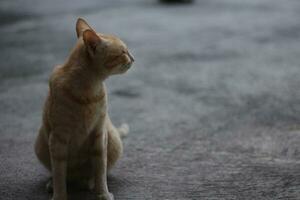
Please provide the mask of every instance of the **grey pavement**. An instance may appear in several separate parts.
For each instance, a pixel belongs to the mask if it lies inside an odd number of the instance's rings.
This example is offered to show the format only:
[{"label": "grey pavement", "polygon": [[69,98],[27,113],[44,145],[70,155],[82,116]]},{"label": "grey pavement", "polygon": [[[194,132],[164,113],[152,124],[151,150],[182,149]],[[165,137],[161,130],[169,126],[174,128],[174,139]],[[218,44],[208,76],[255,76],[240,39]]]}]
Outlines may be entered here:
[{"label": "grey pavement", "polygon": [[[108,179],[110,189],[118,200],[168,200],[295,200],[300,199],[300,55],[300,1],[294,0],[199,0],[187,5],[163,5],[154,0],[112,0],[108,1],[92,0],[81,1],[45,0],[0,0],[0,160],[0,200],[36,200],[51,199],[44,188],[50,174],[39,164],[33,153],[33,145],[41,120],[41,110],[48,90],[47,81],[53,66],[63,62],[76,40],[75,27],[76,17],[84,17],[99,32],[116,34],[126,42],[136,58],[135,66],[125,75],[111,77],[107,82],[109,93],[110,113],[115,124],[129,123],[132,131],[124,141],[125,152],[122,158],[111,172]],[[70,199],[93,199],[91,194],[70,188]]]}]

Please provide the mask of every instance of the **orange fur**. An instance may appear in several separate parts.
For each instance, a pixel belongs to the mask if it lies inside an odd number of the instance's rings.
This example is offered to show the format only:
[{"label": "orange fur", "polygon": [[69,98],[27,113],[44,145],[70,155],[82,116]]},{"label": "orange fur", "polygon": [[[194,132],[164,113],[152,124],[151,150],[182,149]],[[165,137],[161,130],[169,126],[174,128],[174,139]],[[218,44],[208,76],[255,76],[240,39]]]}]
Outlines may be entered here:
[{"label": "orange fur", "polygon": [[50,91],[44,106],[43,119],[42,124],[35,145],[35,151],[37,156],[43,165],[51,171],[53,180],[53,200],[67,200],[66,185],[66,180],[77,181],[91,183],[96,191],[98,199],[110,200],[114,197],[108,192],[106,180],[107,169],[110,169],[121,155],[123,149],[120,134],[125,134],[124,129],[122,133],[113,125],[107,112],[107,95],[104,83],[103,81],[111,75],[125,73],[130,67],[134,60],[128,51],[126,45],[118,38],[114,36],[97,33],[82,19],[78,19],[76,29],[78,40],[69,57],[63,65],[55,67],[49,81],[49,85]]}]

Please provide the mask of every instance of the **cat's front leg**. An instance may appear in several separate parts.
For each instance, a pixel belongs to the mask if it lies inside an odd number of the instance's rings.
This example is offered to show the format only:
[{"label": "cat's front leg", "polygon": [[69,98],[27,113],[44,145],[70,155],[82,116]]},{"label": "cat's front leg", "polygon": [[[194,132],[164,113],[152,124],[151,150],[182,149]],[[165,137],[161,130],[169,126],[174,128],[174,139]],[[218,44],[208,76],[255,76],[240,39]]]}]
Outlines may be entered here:
[{"label": "cat's front leg", "polygon": [[67,200],[66,180],[67,158],[67,138],[63,137],[62,133],[54,132],[50,135],[49,142],[51,159],[53,186],[53,196],[52,200]]},{"label": "cat's front leg", "polygon": [[95,177],[95,191],[97,196],[97,200],[113,200],[114,198],[112,194],[108,192],[107,179],[107,144],[108,142],[107,137],[108,137],[106,129],[102,128],[101,128],[97,130],[93,136],[94,138],[94,142],[91,154],[93,162]]}]

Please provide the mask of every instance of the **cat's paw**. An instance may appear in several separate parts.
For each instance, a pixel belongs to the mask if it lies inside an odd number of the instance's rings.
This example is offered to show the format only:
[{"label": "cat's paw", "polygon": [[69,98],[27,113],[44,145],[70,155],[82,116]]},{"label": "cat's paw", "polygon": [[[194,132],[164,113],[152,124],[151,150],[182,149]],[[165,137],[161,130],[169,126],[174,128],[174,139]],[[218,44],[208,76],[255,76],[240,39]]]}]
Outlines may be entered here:
[{"label": "cat's paw", "polygon": [[109,193],[105,194],[98,194],[96,200],[114,200],[114,197],[112,193]]},{"label": "cat's paw", "polygon": [[118,129],[121,139],[122,138],[127,136],[129,132],[129,125],[127,123],[123,123]]}]

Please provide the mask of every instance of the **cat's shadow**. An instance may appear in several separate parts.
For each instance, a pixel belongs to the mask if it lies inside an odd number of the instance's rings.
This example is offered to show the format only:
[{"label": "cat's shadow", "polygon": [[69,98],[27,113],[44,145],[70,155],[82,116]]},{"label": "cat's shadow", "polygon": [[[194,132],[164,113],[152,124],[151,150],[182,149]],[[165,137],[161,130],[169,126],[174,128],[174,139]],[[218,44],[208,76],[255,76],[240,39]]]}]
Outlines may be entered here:
[{"label": "cat's shadow", "polygon": [[[71,200],[92,200],[96,197],[94,192],[92,191],[84,190],[73,184],[69,184],[67,185],[68,195],[68,199]],[[111,175],[108,175],[108,185],[110,192],[112,192],[115,196],[118,191],[122,190],[123,185],[121,180],[118,179],[118,178]],[[48,194],[49,198],[53,195],[53,193],[46,190],[46,186],[49,180],[49,178],[48,177],[47,179],[40,181],[37,188],[39,191],[44,191],[45,194]]]}]

